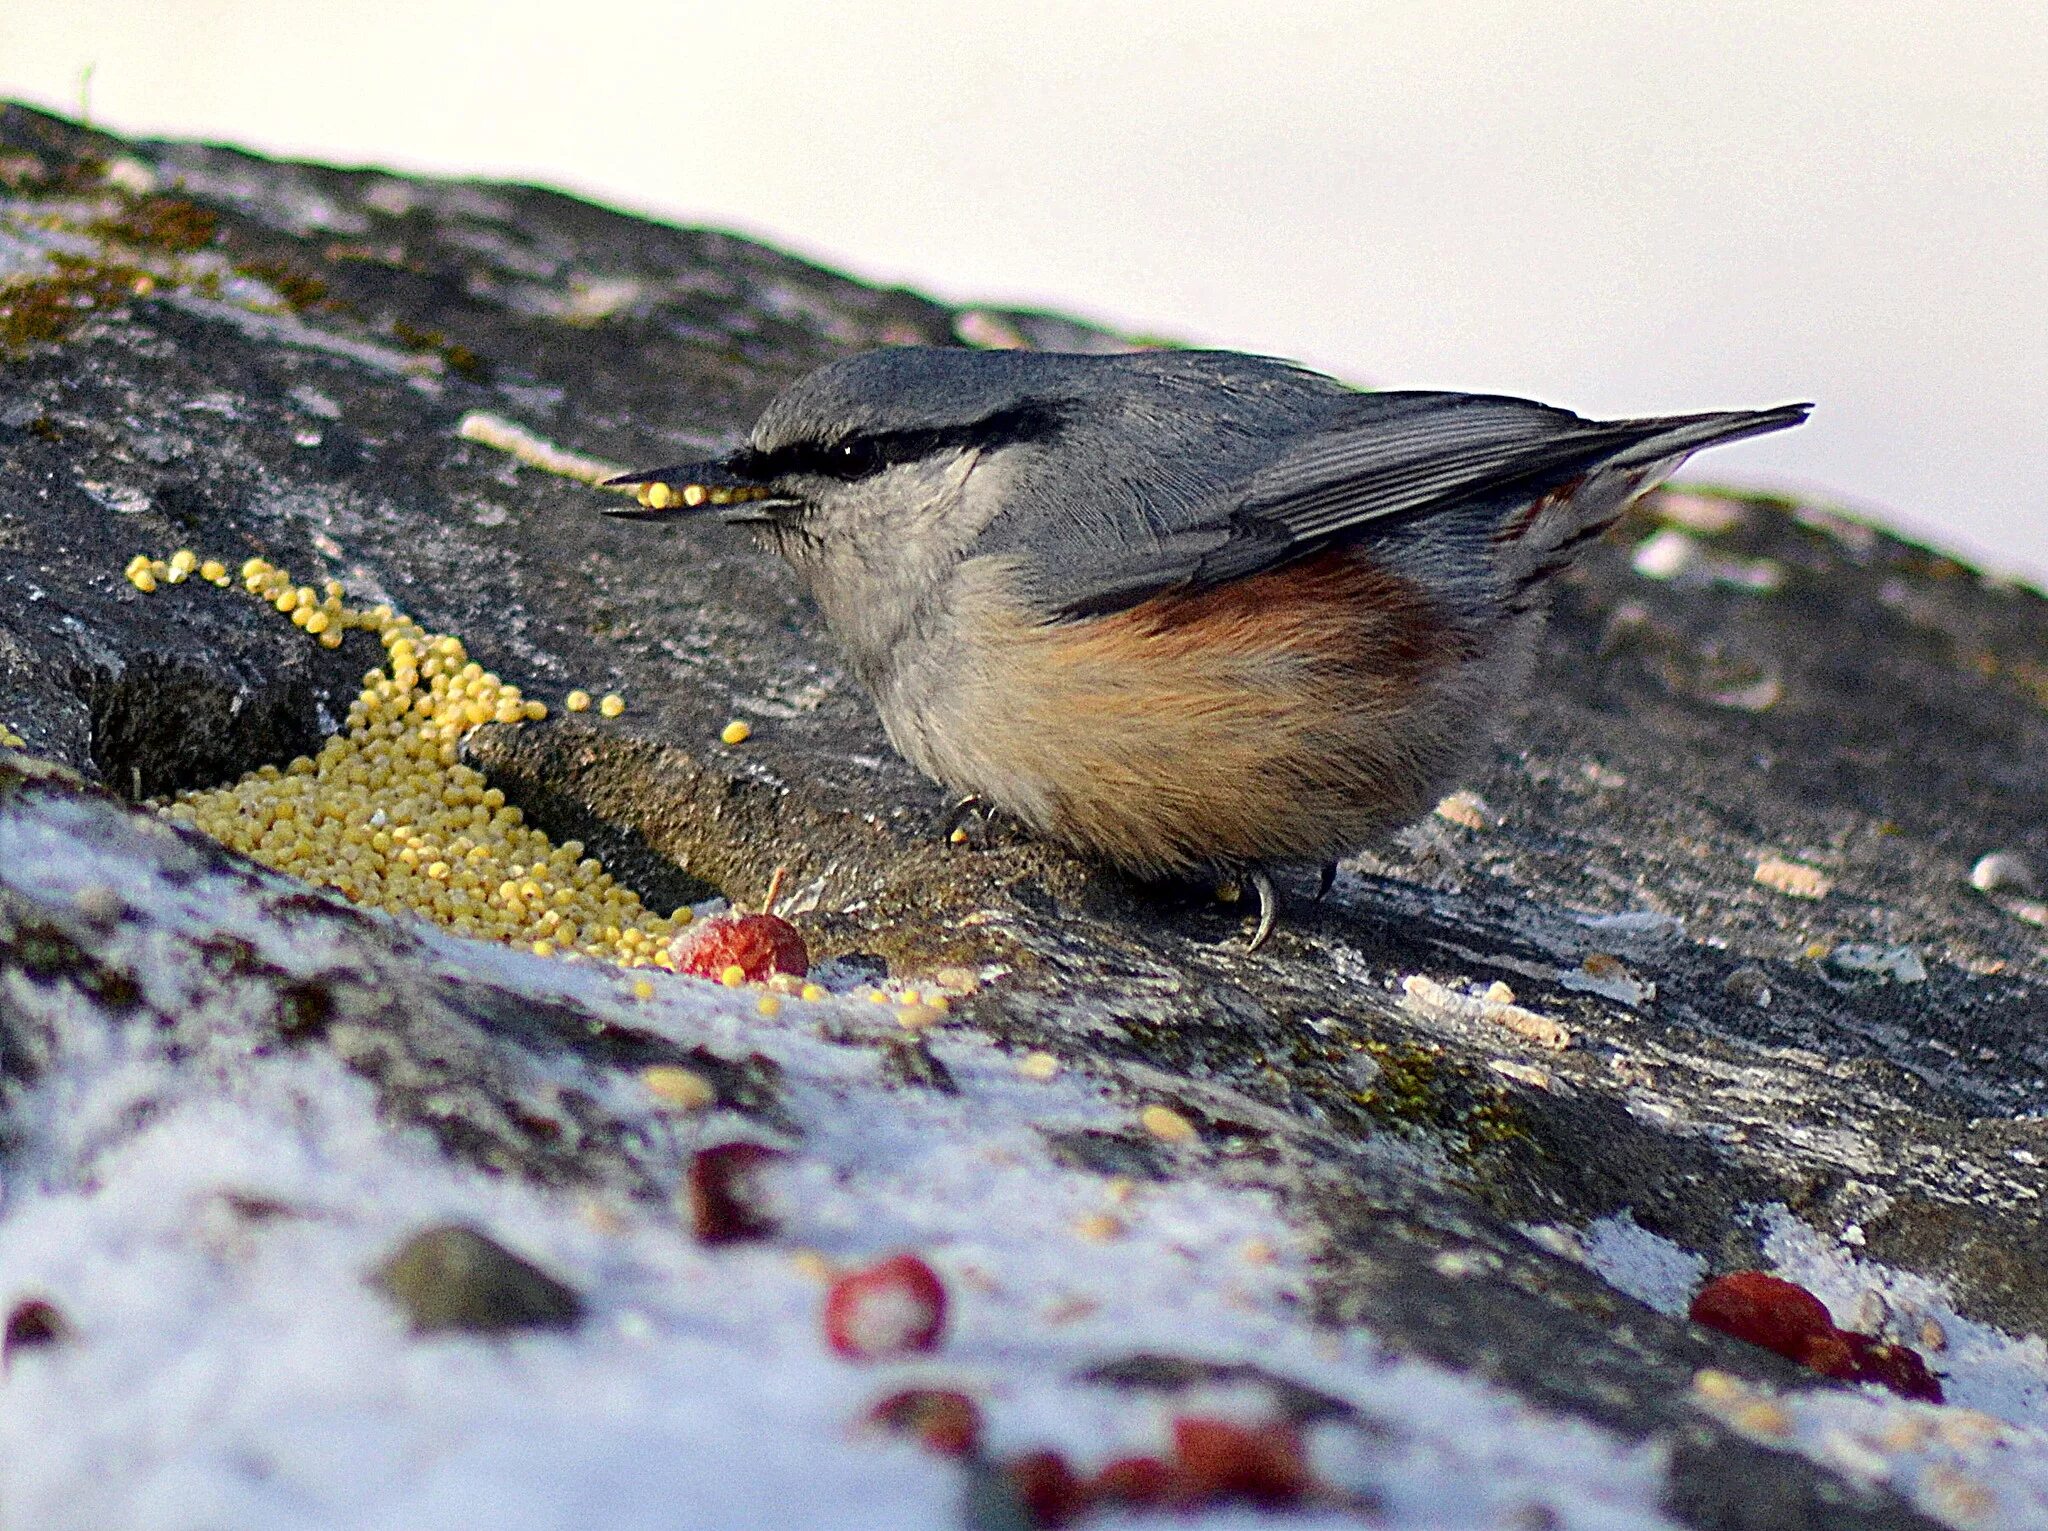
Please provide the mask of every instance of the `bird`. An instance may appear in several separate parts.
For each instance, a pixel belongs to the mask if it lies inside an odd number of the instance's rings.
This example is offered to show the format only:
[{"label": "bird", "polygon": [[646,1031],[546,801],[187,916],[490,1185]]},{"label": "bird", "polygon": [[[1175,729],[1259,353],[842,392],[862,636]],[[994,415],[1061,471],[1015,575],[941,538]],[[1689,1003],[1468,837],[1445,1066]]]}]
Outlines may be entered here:
[{"label": "bird", "polygon": [[1424,814],[1456,779],[1530,676],[1556,573],[1696,450],[1798,425],[1811,405],[1597,421],[1526,399],[1481,393],[1362,390],[1282,359],[1226,351],[1157,349],[1106,354],[905,345],[849,355],[798,378],[767,405],[742,445],[714,459],[623,474],[608,481],[636,495],[608,513],[652,520],[709,513],[749,529],[795,571],[901,756],[961,798],[1143,881],[1203,875],[1250,882],[1260,898],[1254,951],[1274,928],[1273,868],[1317,866],[1326,893],[1338,862]]}]

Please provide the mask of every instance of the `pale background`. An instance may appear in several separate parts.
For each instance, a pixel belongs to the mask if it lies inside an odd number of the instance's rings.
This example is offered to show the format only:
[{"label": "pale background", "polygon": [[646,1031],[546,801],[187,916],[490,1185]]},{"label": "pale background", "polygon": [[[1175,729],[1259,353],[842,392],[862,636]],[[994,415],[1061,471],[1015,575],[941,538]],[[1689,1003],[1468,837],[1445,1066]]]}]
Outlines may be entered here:
[{"label": "pale background", "polygon": [[670,218],[740,228],[854,271],[951,297],[1057,307],[1145,331],[1295,356],[1359,381],[1525,393],[1590,412],[1644,412],[1817,399],[1806,429],[1717,452],[1700,469],[1727,480],[1813,490],[2038,583],[2048,571],[2048,3],[1751,2],[1422,3],[897,3],[662,5],[646,0],[410,0],[0,0],[0,92],[76,114],[86,66],[93,119],[117,131],[228,140],[282,155],[548,182]]}]

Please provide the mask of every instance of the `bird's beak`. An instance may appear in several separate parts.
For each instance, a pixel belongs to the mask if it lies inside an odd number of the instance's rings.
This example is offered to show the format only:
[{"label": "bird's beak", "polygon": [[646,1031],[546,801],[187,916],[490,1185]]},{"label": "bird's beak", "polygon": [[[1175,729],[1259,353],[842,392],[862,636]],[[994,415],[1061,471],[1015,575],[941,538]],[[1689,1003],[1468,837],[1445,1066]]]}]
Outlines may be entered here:
[{"label": "bird's beak", "polygon": [[738,468],[738,456],[628,473],[604,481],[602,487],[633,488],[637,505],[606,510],[604,514],[629,519],[666,519],[710,509],[723,511],[721,518],[730,523],[773,521],[773,511],[797,507],[801,502],[779,493]]}]

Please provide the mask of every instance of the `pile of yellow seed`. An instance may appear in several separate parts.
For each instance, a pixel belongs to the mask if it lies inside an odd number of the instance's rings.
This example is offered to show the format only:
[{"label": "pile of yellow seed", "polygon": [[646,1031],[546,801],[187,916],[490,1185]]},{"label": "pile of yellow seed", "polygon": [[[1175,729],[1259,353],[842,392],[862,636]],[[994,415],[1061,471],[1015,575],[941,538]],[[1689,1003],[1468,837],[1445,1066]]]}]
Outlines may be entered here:
[{"label": "pile of yellow seed", "polygon": [[[462,935],[529,946],[539,954],[578,952],[637,967],[665,961],[668,940],[690,912],[655,916],[571,840],[556,847],[476,771],[458,763],[459,741],[470,727],[543,719],[548,709],[471,661],[458,638],[428,633],[389,607],[351,608],[338,581],[314,590],[257,557],[241,566],[241,586],[332,649],[350,629],[375,632],[388,653],[385,667],[367,673],[343,733],[327,739],[317,756],[260,768],[229,788],[181,794],[162,811],[260,862],[389,912],[421,914]],[[234,583],[224,566],[181,549],[166,560],[137,557],[125,571],[130,584],[146,592],[196,576],[222,587]]]}]

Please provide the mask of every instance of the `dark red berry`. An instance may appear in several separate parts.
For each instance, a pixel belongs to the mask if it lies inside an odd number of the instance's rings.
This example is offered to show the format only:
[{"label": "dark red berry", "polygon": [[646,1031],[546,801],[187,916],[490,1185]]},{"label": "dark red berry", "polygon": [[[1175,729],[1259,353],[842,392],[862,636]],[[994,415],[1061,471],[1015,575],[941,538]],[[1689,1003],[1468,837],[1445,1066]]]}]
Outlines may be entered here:
[{"label": "dark red berry", "polygon": [[1315,1480],[1305,1460],[1298,1432],[1288,1424],[1247,1425],[1206,1417],[1182,1416],[1172,1421],[1177,1475],[1181,1489],[1194,1504],[1239,1501],[1272,1508],[1298,1504],[1315,1486]]},{"label": "dark red berry", "polygon": [[4,1331],[4,1340],[0,1340],[0,1355],[10,1362],[18,1351],[55,1345],[71,1337],[71,1326],[54,1304],[43,1298],[31,1298],[19,1302],[8,1315]]},{"label": "dark red berry", "polygon": [[771,1237],[778,1229],[771,1211],[762,1173],[767,1166],[788,1157],[782,1151],[755,1143],[734,1142],[703,1149],[692,1156],[686,1181],[693,1231],[706,1244],[723,1244]]},{"label": "dark red berry", "polygon": [[828,1342],[837,1353],[855,1359],[885,1359],[931,1350],[937,1345],[945,1324],[947,1302],[945,1289],[931,1267],[912,1254],[899,1254],[862,1270],[840,1276],[830,1285],[823,1318]]},{"label": "dark red berry", "polygon": [[1056,1528],[1068,1525],[1088,1507],[1088,1489],[1061,1454],[1046,1450],[1026,1453],[1001,1464],[999,1470],[1029,1525],[1035,1528]]},{"label": "dark red berry", "polygon": [[672,941],[668,953],[676,971],[719,981],[730,968],[738,967],[748,982],[757,982],[777,973],[800,978],[808,972],[808,951],[800,934],[785,920],[777,915],[730,910],[687,925]]},{"label": "dark red berry", "polygon": [[978,1406],[967,1394],[951,1389],[913,1388],[890,1394],[873,1405],[868,1412],[868,1421],[889,1431],[911,1437],[930,1450],[942,1456],[965,1459],[979,1450],[982,1422]]},{"label": "dark red berry", "polygon": [[1155,1507],[1170,1504],[1183,1497],[1176,1472],[1168,1463],[1153,1457],[1133,1457],[1114,1460],[1103,1466],[1088,1483],[1088,1496],[1095,1503],[1133,1508]]},{"label": "dark red berry", "polygon": [[1936,1403],[1944,1402],[1943,1388],[1920,1355],[1909,1347],[1855,1333],[1844,1333],[1842,1337],[1850,1354],[1850,1368],[1847,1380],[1878,1383],[1906,1398]]},{"label": "dark red berry", "polygon": [[1757,1271],[1742,1271],[1710,1280],[1690,1304],[1691,1319],[1806,1365],[1808,1349],[1838,1332],[1825,1306],[1812,1294],[1797,1284]]}]

